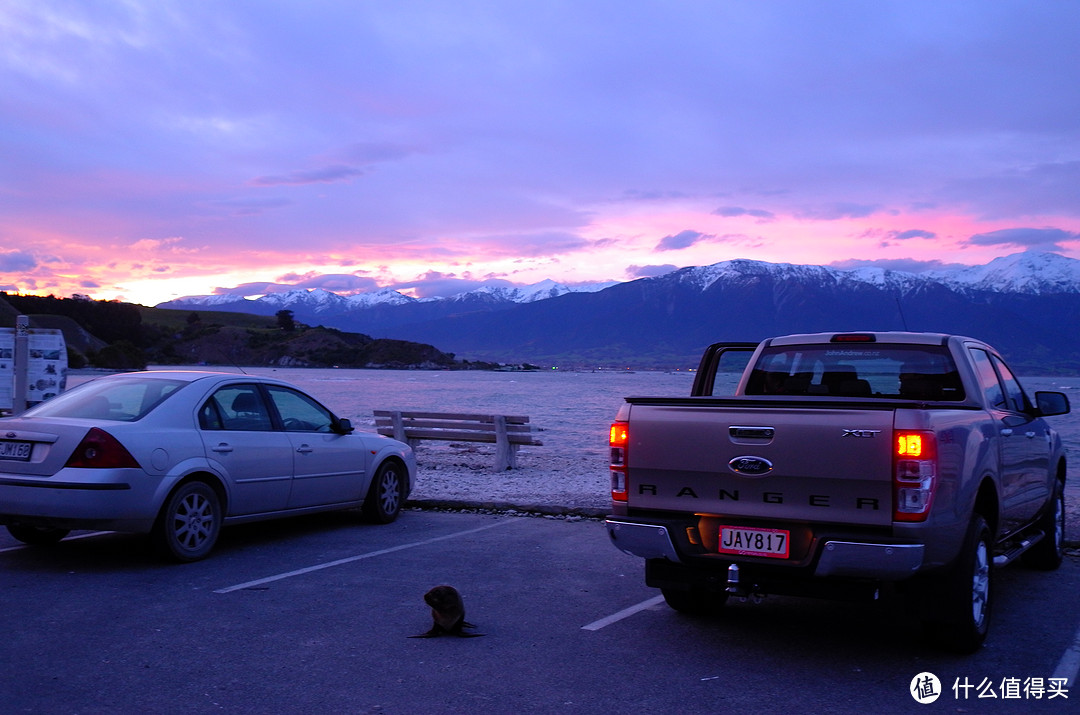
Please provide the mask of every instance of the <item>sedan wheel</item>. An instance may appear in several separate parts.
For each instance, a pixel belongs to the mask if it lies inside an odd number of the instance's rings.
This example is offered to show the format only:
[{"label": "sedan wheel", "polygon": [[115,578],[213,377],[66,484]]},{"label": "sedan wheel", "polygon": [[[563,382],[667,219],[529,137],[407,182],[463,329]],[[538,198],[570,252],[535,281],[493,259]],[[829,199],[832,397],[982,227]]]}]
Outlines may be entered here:
[{"label": "sedan wheel", "polygon": [[361,512],[365,519],[376,523],[385,524],[394,521],[400,512],[403,500],[403,486],[401,468],[396,462],[385,462],[380,466],[373,479],[367,495],[361,507]]},{"label": "sedan wheel", "polygon": [[220,531],[222,519],[220,501],[214,489],[204,482],[194,481],[182,485],[169,497],[159,516],[154,528],[154,538],[159,549],[167,556],[179,561],[190,562],[204,558],[214,547]]}]

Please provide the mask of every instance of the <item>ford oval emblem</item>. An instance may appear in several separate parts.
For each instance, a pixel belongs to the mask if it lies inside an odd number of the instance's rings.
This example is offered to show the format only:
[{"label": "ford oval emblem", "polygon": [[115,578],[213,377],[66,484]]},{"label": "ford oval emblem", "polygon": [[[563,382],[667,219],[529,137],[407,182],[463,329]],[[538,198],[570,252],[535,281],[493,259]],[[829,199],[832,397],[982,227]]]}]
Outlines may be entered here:
[{"label": "ford oval emblem", "polygon": [[733,458],[729,461],[728,465],[732,471],[741,475],[750,476],[763,476],[772,470],[773,466],[771,462],[764,458],[753,456],[741,456]]}]

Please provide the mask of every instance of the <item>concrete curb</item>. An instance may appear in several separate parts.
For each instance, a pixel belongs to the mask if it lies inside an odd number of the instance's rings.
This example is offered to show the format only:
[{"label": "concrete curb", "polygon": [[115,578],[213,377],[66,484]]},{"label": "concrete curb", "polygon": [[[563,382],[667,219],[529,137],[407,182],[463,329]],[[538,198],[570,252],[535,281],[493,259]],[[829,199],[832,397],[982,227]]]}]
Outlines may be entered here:
[{"label": "concrete curb", "polygon": [[598,507],[571,507],[536,504],[521,504],[512,502],[439,499],[410,499],[405,502],[405,508],[438,511],[457,511],[526,514],[531,515],[600,519],[611,513],[609,509]]}]

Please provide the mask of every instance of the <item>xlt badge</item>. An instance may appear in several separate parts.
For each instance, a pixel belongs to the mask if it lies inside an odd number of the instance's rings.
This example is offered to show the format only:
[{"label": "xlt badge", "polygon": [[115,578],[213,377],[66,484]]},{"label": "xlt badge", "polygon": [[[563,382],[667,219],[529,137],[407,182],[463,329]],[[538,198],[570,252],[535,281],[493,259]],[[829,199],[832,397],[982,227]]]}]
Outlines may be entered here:
[{"label": "xlt badge", "polygon": [[843,429],[843,437],[873,438],[883,430],[865,429]]}]

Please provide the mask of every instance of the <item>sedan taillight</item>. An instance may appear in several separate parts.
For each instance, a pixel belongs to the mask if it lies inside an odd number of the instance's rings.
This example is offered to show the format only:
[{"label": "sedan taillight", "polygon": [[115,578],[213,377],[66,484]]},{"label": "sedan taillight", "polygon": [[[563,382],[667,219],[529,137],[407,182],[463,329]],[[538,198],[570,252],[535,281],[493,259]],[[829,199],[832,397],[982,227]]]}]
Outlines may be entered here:
[{"label": "sedan taillight", "polygon": [[100,428],[94,427],[89,430],[67,461],[64,467],[105,469],[110,468],[140,468],[139,464],[125,447],[113,436]]}]

